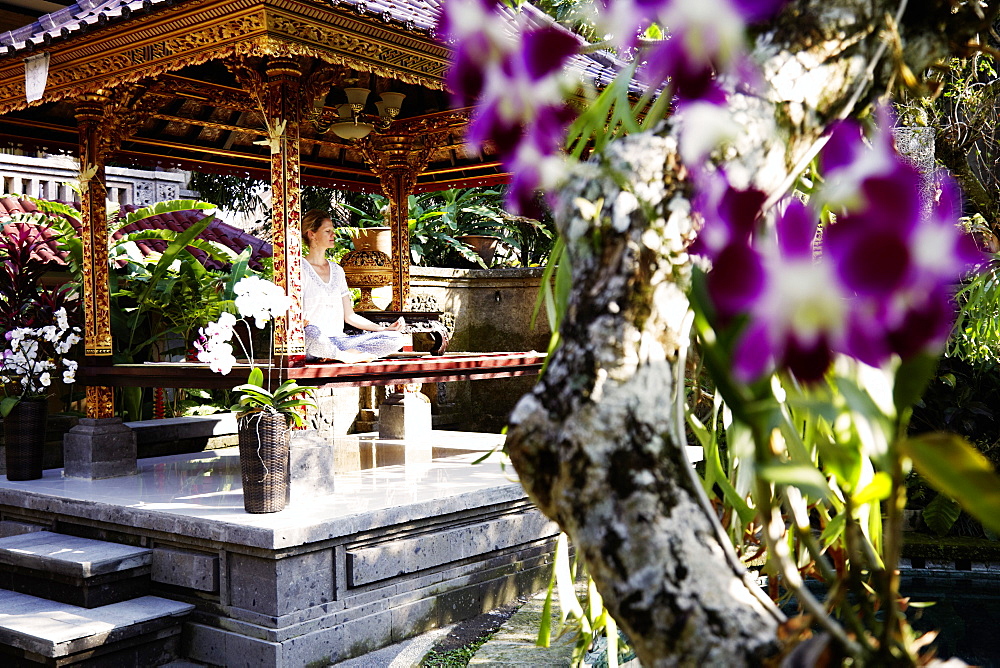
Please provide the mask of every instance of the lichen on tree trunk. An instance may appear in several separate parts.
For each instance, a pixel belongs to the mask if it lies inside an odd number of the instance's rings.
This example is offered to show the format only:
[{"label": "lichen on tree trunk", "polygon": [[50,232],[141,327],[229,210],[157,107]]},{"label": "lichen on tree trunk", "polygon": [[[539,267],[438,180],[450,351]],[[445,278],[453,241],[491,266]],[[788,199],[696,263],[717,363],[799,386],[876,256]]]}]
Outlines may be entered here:
[{"label": "lichen on tree trunk", "polygon": [[[616,143],[600,165],[590,165],[568,187],[579,196],[561,216],[572,221],[564,231],[573,269],[574,291],[562,329],[564,341],[536,389],[515,408],[507,447],[521,480],[541,509],[559,522],[582,553],[609,609],[636,645],[644,665],[751,665],[775,650],[776,615],[756,595],[706,505],[685,453],[675,408],[677,380],[673,365],[683,344],[687,304],[684,287],[689,270],[684,249],[692,229],[678,181],[673,139],[645,135]],[[600,221],[590,220],[590,204],[605,199]],[[616,186],[627,173],[629,190]]]}]

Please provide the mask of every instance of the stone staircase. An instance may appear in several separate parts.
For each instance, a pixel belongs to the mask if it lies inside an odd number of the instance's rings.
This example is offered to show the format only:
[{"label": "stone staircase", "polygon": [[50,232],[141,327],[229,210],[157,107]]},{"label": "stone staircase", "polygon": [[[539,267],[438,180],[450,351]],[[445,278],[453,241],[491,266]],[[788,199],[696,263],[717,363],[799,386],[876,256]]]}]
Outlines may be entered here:
[{"label": "stone staircase", "polygon": [[0,537],[0,666],[90,666],[139,667],[164,665],[176,659],[183,619],[195,606],[148,594],[151,586],[152,550],[41,530]]}]

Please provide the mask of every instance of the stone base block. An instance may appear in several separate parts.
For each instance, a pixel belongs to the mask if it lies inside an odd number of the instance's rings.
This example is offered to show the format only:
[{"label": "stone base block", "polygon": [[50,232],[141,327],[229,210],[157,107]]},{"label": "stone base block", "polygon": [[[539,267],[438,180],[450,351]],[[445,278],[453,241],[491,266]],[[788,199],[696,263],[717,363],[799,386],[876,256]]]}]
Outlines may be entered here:
[{"label": "stone base block", "polygon": [[37,531],[0,538],[0,588],[85,608],[96,608],[149,594],[151,550],[46,531]]},{"label": "stone base block", "polygon": [[4,520],[0,522],[0,538],[42,531],[49,529],[46,525],[36,523],[12,520]]},{"label": "stone base block", "polygon": [[432,428],[432,417],[430,400],[420,392],[405,392],[392,395],[381,404],[379,410],[379,438],[396,440],[409,439],[425,439],[430,437]]},{"label": "stone base block", "polygon": [[64,476],[91,479],[99,479],[133,475],[137,473],[137,459],[136,438],[134,432],[122,423],[121,417],[96,419],[84,418],[65,435],[63,443],[64,453]]},{"label": "stone base block", "polygon": [[315,430],[293,430],[290,448],[290,465],[289,469],[290,491],[289,502],[305,501],[334,493],[335,451],[332,441],[324,438]]}]

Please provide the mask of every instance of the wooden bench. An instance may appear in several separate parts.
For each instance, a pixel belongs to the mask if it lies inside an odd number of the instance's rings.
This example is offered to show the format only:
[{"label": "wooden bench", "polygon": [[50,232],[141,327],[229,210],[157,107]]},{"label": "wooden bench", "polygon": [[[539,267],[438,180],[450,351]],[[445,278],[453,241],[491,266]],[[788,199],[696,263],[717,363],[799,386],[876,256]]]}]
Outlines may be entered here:
[{"label": "wooden bench", "polygon": [[[464,353],[451,353],[440,355],[402,353],[367,363],[349,364],[336,362],[322,363],[294,362],[290,365],[274,368],[270,382],[273,387],[288,378],[295,378],[300,384],[316,387],[343,386],[354,387],[411,384],[525,376],[539,374],[546,356],[543,352],[526,352]],[[184,362],[121,364],[104,366],[88,365],[81,369],[82,382],[87,385],[111,387],[146,387],[228,389],[247,381],[251,367],[246,364],[236,365],[227,376],[212,372],[207,364]]]}]

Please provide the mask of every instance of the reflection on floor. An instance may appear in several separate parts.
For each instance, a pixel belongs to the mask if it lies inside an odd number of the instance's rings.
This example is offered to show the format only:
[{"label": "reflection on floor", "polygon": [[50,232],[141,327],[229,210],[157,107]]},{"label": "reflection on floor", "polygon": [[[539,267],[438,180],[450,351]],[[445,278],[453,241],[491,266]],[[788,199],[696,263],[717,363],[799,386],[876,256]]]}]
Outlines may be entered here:
[{"label": "reflection on floor", "polygon": [[[235,447],[191,454],[166,456],[139,460],[139,475],[101,480],[64,479],[61,469],[46,470],[41,480],[11,482],[0,476],[0,499],[17,490],[43,504],[42,497],[61,499],[92,519],[97,508],[87,508],[94,503],[130,510],[179,515],[194,521],[216,521],[277,530],[313,525],[361,513],[383,511],[516,483],[511,467],[504,468],[497,452],[478,465],[473,463],[503,444],[503,435],[467,432],[433,431],[433,440],[414,442],[379,440],[376,433],[338,437],[333,444],[333,457],[324,458],[326,470],[317,474],[335,477],[333,494],[294,494],[286,511],[262,515],[244,513],[238,451]],[[37,505],[21,499],[17,505]]]}]

